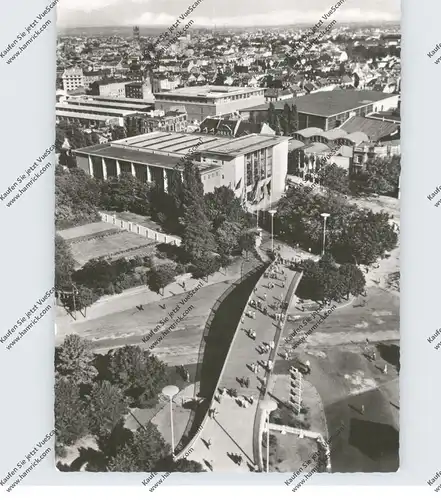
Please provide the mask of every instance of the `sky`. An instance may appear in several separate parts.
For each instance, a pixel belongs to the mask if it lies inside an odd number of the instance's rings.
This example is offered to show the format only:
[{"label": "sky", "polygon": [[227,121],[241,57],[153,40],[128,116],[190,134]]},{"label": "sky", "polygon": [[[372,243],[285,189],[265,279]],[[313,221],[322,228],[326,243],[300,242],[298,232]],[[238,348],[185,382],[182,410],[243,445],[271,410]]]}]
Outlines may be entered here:
[{"label": "sky", "polygon": [[[264,26],[285,25],[301,23],[315,23],[339,0],[203,0],[184,21],[194,20],[193,26]],[[99,26],[165,26],[170,25],[193,4],[196,0],[60,0],[58,4],[57,24],[61,28]],[[400,0],[345,0],[332,18],[339,22],[370,21],[398,21],[400,17]]]}]

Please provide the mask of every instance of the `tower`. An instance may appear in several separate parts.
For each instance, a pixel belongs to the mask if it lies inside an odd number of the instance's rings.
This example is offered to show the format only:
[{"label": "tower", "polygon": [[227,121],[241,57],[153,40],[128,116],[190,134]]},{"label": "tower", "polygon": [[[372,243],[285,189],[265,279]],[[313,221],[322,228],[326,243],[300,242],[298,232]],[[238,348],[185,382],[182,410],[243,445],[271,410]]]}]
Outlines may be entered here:
[{"label": "tower", "polygon": [[133,39],[139,43],[140,39],[140,33],[139,26],[134,26],[133,29]]}]

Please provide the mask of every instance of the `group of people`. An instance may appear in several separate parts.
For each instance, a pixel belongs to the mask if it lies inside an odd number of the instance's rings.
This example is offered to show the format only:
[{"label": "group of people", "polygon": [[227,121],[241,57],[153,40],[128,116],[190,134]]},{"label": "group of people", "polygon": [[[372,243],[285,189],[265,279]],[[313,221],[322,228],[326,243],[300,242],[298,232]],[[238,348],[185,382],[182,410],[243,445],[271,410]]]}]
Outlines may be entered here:
[{"label": "group of people", "polygon": [[241,377],[243,378],[239,379],[239,382],[242,388],[243,387],[249,388],[250,381],[249,377]]},{"label": "group of people", "polygon": [[177,369],[178,373],[180,373],[183,378],[186,382],[189,382],[190,378],[190,375],[188,370],[181,364]]}]

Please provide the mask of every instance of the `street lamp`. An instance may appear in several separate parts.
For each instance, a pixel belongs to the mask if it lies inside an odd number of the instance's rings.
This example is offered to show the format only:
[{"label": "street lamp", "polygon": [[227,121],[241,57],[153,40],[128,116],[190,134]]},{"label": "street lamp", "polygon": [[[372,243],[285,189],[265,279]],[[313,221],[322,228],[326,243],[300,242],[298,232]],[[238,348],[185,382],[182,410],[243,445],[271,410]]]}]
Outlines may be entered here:
[{"label": "street lamp", "polygon": [[274,251],[274,216],[276,212],[276,210],[274,209],[272,209],[268,211],[270,213],[271,217],[271,249],[273,253]]},{"label": "street lamp", "polygon": [[172,456],[174,459],[174,438],[173,417],[173,410],[172,401],[174,396],[179,392],[179,388],[178,387],[173,385],[165,386],[162,390],[162,394],[170,399],[170,410],[171,432],[172,452]]},{"label": "street lamp", "polygon": [[326,222],[327,218],[331,215],[328,213],[321,213],[321,218],[322,216],[324,221],[323,228],[323,243],[322,252],[322,256],[324,256],[325,252],[326,233]]},{"label": "street lamp", "polygon": [[274,400],[267,398],[262,401],[260,405],[261,409],[266,412],[267,432],[267,447],[266,445],[267,450],[266,471],[268,474],[269,470],[269,417],[271,412],[277,409],[277,404]]}]

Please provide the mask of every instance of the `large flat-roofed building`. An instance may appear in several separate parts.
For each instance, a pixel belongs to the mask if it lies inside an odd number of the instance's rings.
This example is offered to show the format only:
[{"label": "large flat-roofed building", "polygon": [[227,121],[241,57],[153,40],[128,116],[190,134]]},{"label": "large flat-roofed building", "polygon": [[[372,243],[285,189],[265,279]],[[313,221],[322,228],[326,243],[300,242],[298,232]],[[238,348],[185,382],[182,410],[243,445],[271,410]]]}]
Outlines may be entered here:
[{"label": "large flat-roofed building", "polygon": [[176,109],[176,106],[185,106],[189,121],[200,123],[208,116],[217,116],[231,113],[252,106],[257,106],[265,103],[264,89],[247,87],[235,87],[206,85],[204,86],[199,86],[179,88],[171,91],[155,93],[155,97],[156,101],[155,105],[156,109],[162,109],[165,111]]},{"label": "large flat-roofed building", "polygon": [[126,126],[128,117],[136,114],[140,116],[153,108],[152,104],[135,99],[115,98],[109,97],[100,99],[96,96],[80,95],[82,96],[72,96],[56,104],[56,115],[57,119],[75,123],[90,127],[98,127],[110,125]]},{"label": "large flat-roofed building", "polygon": [[92,107],[96,109],[102,108],[103,109],[119,109],[124,111],[141,112],[147,112],[153,110],[153,105],[149,103],[138,100],[132,102],[129,100],[118,98],[108,98],[108,100],[99,100],[92,96],[82,95],[84,96],[71,96],[62,104],[71,107]]},{"label": "large flat-roofed building", "polygon": [[[291,99],[273,102],[276,111],[282,112],[285,105],[296,104],[298,112],[299,129],[314,127],[320,128],[325,131],[341,126],[345,121],[354,116],[365,116],[371,113],[393,109],[398,107],[399,95],[395,95],[376,91],[366,90],[337,89],[330,91],[317,92]],[[269,104],[255,106],[243,109],[240,113],[243,118],[258,123],[268,120]]]},{"label": "large flat-roofed building", "polygon": [[124,110],[117,108],[107,108],[91,106],[76,105],[72,105],[68,103],[56,103],[56,116],[58,120],[64,120],[70,122],[79,123],[88,126],[96,126],[107,125],[110,119],[110,124],[124,126],[126,117],[134,114],[135,112],[131,110]]},{"label": "large flat-roofed building", "polygon": [[278,200],[284,191],[287,172],[288,137],[282,137],[252,134],[238,138],[211,136],[201,134],[154,132],[150,133],[76,150],[77,166],[94,177],[102,179],[117,177],[124,172],[129,173],[144,182],[154,182],[167,192],[172,170],[182,171],[186,160],[191,159],[199,169],[205,192],[212,192],[215,187],[229,186],[245,204],[250,205],[257,203],[268,204]]}]

